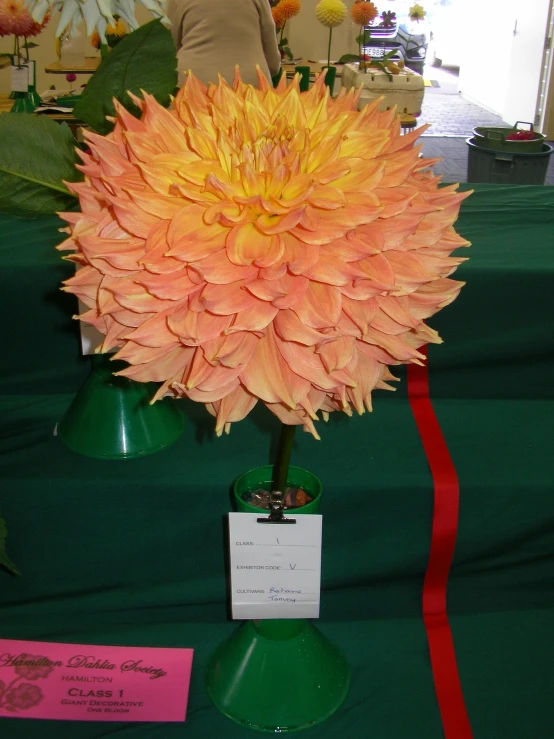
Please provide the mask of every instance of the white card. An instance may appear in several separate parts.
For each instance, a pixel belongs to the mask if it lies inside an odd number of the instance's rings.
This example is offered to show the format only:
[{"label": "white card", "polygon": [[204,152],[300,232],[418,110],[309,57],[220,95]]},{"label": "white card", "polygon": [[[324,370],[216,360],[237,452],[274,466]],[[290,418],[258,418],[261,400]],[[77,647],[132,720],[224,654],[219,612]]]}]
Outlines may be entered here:
[{"label": "white card", "polygon": [[[94,354],[97,347],[101,344],[105,337],[95,327],[90,324],[81,321],[79,322],[80,328],[82,353],[84,356]],[[89,310],[86,305],[79,300],[79,314],[81,315]]]},{"label": "white card", "polygon": [[294,510],[286,511],[286,518],[295,518],[296,524],[258,523],[258,518],[268,518],[268,512],[260,508],[260,514],[240,513],[229,513],[231,583],[233,619],[315,618],[319,618],[321,567],[322,515],[294,515]]},{"label": "white card", "polygon": [[29,65],[25,64],[19,66],[12,65],[11,69],[11,88],[12,92],[27,92],[29,84]]}]

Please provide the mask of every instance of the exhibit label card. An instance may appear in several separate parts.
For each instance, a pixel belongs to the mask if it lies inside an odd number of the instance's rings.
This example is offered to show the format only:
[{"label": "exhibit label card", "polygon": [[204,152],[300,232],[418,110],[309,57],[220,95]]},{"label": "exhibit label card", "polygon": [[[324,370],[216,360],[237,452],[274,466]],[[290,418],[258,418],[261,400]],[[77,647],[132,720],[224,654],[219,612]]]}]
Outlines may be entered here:
[{"label": "exhibit label card", "polygon": [[96,721],[181,722],[185,721],[193,653],[193,649],[99,646],[0,639],[0,717]]},{"label": "exhibit label card", "polygon": [[261,509],[260,514],[240,513],[229,513],[229,519],[232,608],[233,619],[319,618],[321,567],[322,515],[306,515],[294,516],[294,510],[286,511],[286,518],[295,518],[296,524],[258,523],[258,518],[263,518],[265,512]]}]

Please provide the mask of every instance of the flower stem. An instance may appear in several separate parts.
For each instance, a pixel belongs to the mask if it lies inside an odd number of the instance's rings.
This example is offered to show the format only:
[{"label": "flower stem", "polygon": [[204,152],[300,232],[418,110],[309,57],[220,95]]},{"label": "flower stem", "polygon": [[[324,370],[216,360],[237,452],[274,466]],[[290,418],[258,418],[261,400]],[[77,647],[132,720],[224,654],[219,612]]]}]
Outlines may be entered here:
[{"label": "flower stem", "polygon": [[330,28],[329,31],[329,35],[328,54],[328,66],[330,66],[331,47],[332,37],[332,28]]},{"label": "flower stem", "polygon": [[296,426],[290,425],[282,424],[278,447],[276,460],[273,473],[274,490],[278,491],[284,494],[285,492],[294,437]]}]

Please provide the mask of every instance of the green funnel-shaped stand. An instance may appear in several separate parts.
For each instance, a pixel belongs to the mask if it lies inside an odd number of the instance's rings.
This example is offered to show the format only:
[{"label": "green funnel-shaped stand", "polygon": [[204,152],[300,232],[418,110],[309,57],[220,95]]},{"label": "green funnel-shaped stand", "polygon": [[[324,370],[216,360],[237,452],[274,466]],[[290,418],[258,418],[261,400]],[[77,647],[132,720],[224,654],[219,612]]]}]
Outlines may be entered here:
[{"label": "green funnel-shaped stand", "polygon": [[15,92],[14,103],[11,109],[10,113],[33,113],[33,112],[37,106],[34,96],[32,92]]},{"label": "green funnel-shaped stand", "polygon": [[[223,714],[244,726],[264,732],[281,733],[309,728],[327,719],[340,708],[347,695],[350,682],[350,670],[344,655],[307,619],[269,619],[243,622],[216,650],[208,663],[206,680],[208,693],[216,706]],[[273,467],[267,465],[245,473],[234,484],[234,496],[237,509],[241,512],[260,513],[260,509],[245,503],[242,496],[246,491],[272,488]],[[314,475],[300,468],[289,467],[287,485],[304,488],[314,499],[304,507],[290,510],[293,515],[318,513],[321,497],[321,483]]]},{"label": "green funnel-shaped stand", "polygon": [[341,706],[348,693],[350,678],[349,666],[340,651],[308,620],[281,619],[244,622],[213,654],[207,669],[207,686],[210,697],[221,712],[238,723],[261,731],[279,733],[309,728],[327,719]]},{"label": "green funnel-shaped stand", "polygon": [[58,425],[57,432],[61,439],[71,450],[89,457],[107,459],[130,459],[154,453],[173,443],[183,431],[184,418],[175,401],[166,398],[150,406],[150,401],[157,389],[156,384],[135,382],[124,377],[117,377],[112,374],[127,366],[125,362],[109,360],[111,355],[93,355],[91,373],[75,397]]}]

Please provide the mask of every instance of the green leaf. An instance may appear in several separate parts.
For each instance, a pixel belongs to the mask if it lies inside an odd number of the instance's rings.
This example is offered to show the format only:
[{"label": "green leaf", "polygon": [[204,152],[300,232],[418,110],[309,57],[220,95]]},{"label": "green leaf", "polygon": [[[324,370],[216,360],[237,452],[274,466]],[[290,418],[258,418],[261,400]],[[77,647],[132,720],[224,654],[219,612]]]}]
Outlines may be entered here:
[{"label": "green leaf", "polygon": [[0,515],[0,565],[6,569],[13,574],[17,575],[21,574],[14,564],[10,560],[5,551],[5,543],[7,536],[7,528],[4,520]]},{"label": "green leaf", "polygon": [[283,50],[288,59],[291,61],[294,59],[293,54],[290,48],[289,47],[285,47]]},{"label": "green leaf", "polygon": [[345,54],[338,60],[337,64],[345,64],[350,63],[357,62],[361,60],[361,58],[359,55],[351,54]]},{"label": "green leaf", "polygon": [[75,205],[76,199],[67,189],[63,181],[80,181],[84,176],[74,167],[77,160],[74,137],[66,124],[59,125],[46,117],[20,113],[6,113],[0,116],[0,211],[17,215],[34,217],[67,209]]},{"label": "green leaf", "polygon": [[284,47],[288,45],[288,39],[286,38],[284,38],[280,40],[279,45]]},{"label": "green leaf", "polygon": [[355,43],[359,45],[361,44],[362,46],[364,43],[366,38],[365,33],[361,33],[355,40]]},{"label": "green leaf", "polygon": [[115,111],[112,101],[114,97],[135,115],[139,114],[137,107],[133,105],[127,95],[128,91],[140,96],[141,90],[151,94],[164,106],[169,105],[170,95],[174,93],[177,84],[176,59],[176,50],[169,30],[162,25],[160,20],[154,20],[123,38],[103,60],[85,88],[74,108],[75,116],[84,121],[93,129],[104,134],[112,130],[114,124],[106,120],[106,116],[113,116]]},{"label": "green leaf", "polygon": [[25,48],[28,49],[38,48],[40,46],[36,43],[27,41],[24,45]]}]

